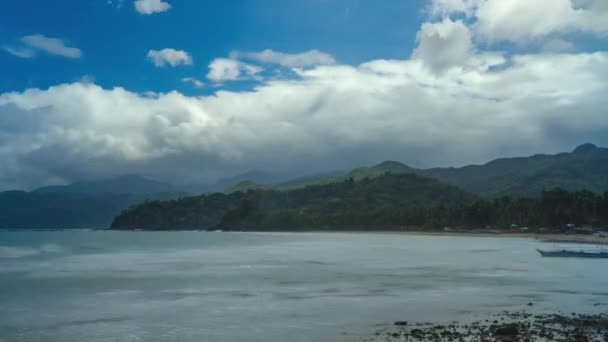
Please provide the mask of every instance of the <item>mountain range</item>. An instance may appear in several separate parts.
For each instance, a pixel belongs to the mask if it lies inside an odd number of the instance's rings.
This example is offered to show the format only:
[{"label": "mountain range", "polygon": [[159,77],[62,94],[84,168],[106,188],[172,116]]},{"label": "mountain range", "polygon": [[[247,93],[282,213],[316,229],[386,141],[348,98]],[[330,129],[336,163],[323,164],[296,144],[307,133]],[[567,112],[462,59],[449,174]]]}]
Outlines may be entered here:
[{"label": "mountain range", "polygon": [[505,196],[518,197],[534,197],[549,189],[557,187],[570,191],[586,190],[598,193],[608,190],[608,149],[589,144],[584,144],[569,152],[550,155],[539,154],[527,157],[497,159],[482,165],[471,165],[462,167],[421,169],[410,167],[398,161],[386,161],[373,166],[356,168],[346,172],[336,171],[288,180],[286,176],[257,171],[222,179],[213,184],[179,186],[134,175],[129,175],[108,179],[57,186],[47,186],[29,192],[21,191],[10,191],[0,192],[0,228],[107,228],[116,216],[129,207],[148,200],[167,200],[204,193],[223,192],[229,195],[250,190],[292,191],[314,186],[330,185],[351,180],[358,181],[380,177],[388,173],[400,175],[413,174],[461,189],[466,193],[489,199]]},{"label": "mountain range", "polygon": [[162,193],[176,193],[184,191],[178,187],[171,184],[150,179],[135,175],[125,175],[113,178],[100,180],[96,181],[81,182],[65,185],[48,186],[39,188],[32,192],[40,194],[79,194],[83,195],[104,194],[123,194],[142,195]]},{"label": "mountain range", "polygon": [[187,195],[173,185],[133,175],[129,175],[109,179],[58,186],[50,186],[36,189],[30,192],[22,191],[8,191],[0,192],[0,229],[62,229],[85,228],[108,228],[113,218],[126,208],[149,199],[172,199]]},{"label": "mountain range", "polygon": [[550,189],[558,187],[571,191],[586,190],[600,193],[608,190],[608,148],[603,148],[587,143],[577,147],[571,152],[551,155],[539,154],[527,157],[505,158],[494,160],[482,165],[471,165],[460,167],[420,169],[411,167],[396,161],[386,161],[374,166],[357,168],[345,173],[334,175],[313,177],[271,185],[261,185],[249,180],[242,182],[227,190],[228,192],[241,191],[249,189],[260,189],[289,190],[314,185],[326,184],[351,178],[355,180],[377,177],[386,173],[404,174],[413,173],[438,180],[444,183],[452,185],[485,198],[489,198],[505,196],[522,197],[531,197],[539,195],[543,189]]}]

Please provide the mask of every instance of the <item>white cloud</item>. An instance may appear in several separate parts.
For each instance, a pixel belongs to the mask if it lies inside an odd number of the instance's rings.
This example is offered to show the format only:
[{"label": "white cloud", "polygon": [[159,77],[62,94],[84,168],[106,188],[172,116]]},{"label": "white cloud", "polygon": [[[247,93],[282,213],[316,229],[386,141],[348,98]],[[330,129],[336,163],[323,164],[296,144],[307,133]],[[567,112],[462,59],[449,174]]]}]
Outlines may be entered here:
[{"label": "white cloud", "polygon": [[17,47],[12,47],[6,46],[2,48],[4,49],[3,50],[17,57],[29,59],[29,58],[33,58],[35,55],[35,51],[31,49],[27,48]]},{"label": "white cloud", "polygon": [[256,74],[260,73],[263,69],[260,67],[245,63],[234,59],[222,58],[216,58],[209,64],[209,71],[207,75],[208,79],[215,82],[230,81],[246,79],[256,78]]},{"label": "white cloud", "polygon": [[448,18],[444,18],[442,22],[434,23],[424,23],[417,34],[417,46],[413,52],[413,57],[422,60],[428,67],[437,72],[441,72],[448,68],[455,66],[461,66],[469,61],[473,48],[471,34],[467,26],[460,20],[454,22]]},{"label": "white cloud", "polygon": [[173,67],[180,65],[190,65],[193,63],[192,58],[186,51],[181,50],[177,50],[170,48],[166,48],[161,50],[151,50],[147,53],[147,57],[155,66],[159,67],[163,67],[169,65]]},{"label": "white cloud", "polygon": [[170,3],[160,0],[136,0],[134,3],[134,7],[139,14],[146,15],[168,11],[171,7]]},{"label": "white cloud", "polygon": [[18,51],[22,56],[27,56],[34,57],[35,51],[42,51],[49,54],[61,56],[69,58],[79,58],[83,55],[80,49],[66,46],[66,42],[60,39],[48,37],[41,34],[37,34],[35,35],[30,35],[22,37],[21,42],[28,47],[24,48],[14,48],[13,52]]},{"label": "white cloud", "polygon": [[[605,112],[608,104],[608,52],[516,55],[500,70],[487,70],[486,66],[505,57],[488,54],[472,54],[466,68],[455,67],[438,74],[428,69],[421,60],[374,60],[358,66],[339,65],[321,66],[298,71],[300,78],[264,82],[251,91],[234,92],[221,90],[210,96],[189,97],[177,92],[143,95],[120,88],[107,89],[80,82],[52,87],[0,94],[0,184],[27,186],[53,181],[131,173],[138,173],[163,179],[187,181],[201,176],[216,177],[249,169],[314,171],[338,169],[394,158],[418,166],[450,165],[484,161],[499,155],[521,155],[570,149],[577,143],[590,140],[606,145],[608,128]],[[238,78],[241,72],[219,72],[217,79]],[[235,64],[221,59],[218,63]]]},{"label": "white cloud", "polygon": [[245,52],[235,51],[231,53],[231,58],[236,59],[246,59],[269,64],[275,64],[287,67],[296,68],[307,67],[319,65],[327,65],[334,64],[335,62],[334,58],[328,54],[315,49],[299,53],[292,54],[279,52],[268,49],[258,52]]},{"label": "white cloud", "polygon": [[199,88],[203,88],[205,83],[197,79],[190,77],[186,77],[181,80],[184,83],[189,83],[193,85],[194,87]]},{"label": "white cloud", "polygon": [[605,36],[608,32],[608,2],[603,0],[481,0],[431,0],[431,15],[438,16],[445,16],[463,14],[474,19],[473,30],[476,36],[488,42],[511,41],[518,43],[523,43],[531,40],[544,38],[554,34],[573,32],[583,32]]}]

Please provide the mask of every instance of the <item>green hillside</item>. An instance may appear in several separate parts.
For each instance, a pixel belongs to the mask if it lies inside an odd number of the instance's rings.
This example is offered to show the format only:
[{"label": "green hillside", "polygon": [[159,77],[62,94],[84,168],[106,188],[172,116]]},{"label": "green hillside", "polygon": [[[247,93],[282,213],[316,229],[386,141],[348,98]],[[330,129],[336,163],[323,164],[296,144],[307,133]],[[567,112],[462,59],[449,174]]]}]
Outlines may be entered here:
[{"label": "green hillside", "polygon": [[475,197],[452,186],[442,184],[435,180],[413,174],[385,174],[377,177],[357,180],[351,179],[287,191],[268,190],[260,189],[226,194],[222,193],[189,197],[171,201],[149,201],[130,208],[117,217],[112,224],[113,229],[210,229],[220,227],[226,229],[259,227],[263,229],[278,229],[288,227],[353,226],[378,215],[401,210],[444,205],[448,206],[473,201]]},{"label": "green hillside", "polygon": [[557,187],[570,191],[586,190],[598,193],[608,190],[608,148],[599,148],[591,144],[585,144],[578,147],[571,153],[561,153],[554,155],[537,155],[529,157],[510,158],[498,159],[483,165],[473,165],[460,168],[438,168],[418,171],[418,173],[461,188],[485,197],[512,196],[518,196],[530,197],[539,195],[543,189],[551,189]]},{"label": "green hillside", "polygon": [[[503,196],[526,197],[532,197],[540,195],[542,191],[558,187],[570,191],[577,191],[586,190],[598,193],[602,193],[608,189],[608,149],[597,147],[591,144],[585,144],[578,147],[571,153],[561,153],[553,155],[546,155],[540,154],[528,157],[507,158],[497,159],[482,165],[472,165],[456,168],[452,167],[448,168],[415,169],[396,161],[387,161],[371,167],[359,167],[345,173],[327,176],[311,177],[268,186],[266,188],[278,190],[291,190],[313,185],[320,185],[343,181],[349,179],[358,180],[377,177],[386,173],[399,174],[415,173],[423,176],[432,178],[486,198],[493,198]],[[230,191],[253,189],[258,189],[260,185],[249,183],[242,183]]]}]

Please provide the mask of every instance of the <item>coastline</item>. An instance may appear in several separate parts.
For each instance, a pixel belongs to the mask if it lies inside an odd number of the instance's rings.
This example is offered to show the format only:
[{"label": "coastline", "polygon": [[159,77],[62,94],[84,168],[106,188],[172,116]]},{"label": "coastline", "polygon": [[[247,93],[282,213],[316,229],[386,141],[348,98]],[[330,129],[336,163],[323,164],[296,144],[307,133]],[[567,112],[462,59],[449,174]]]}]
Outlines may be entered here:
[{"label": "coastline", "polygon": [[465,232],[423,232],[425,231],[417,232],[389,232],[386,233],[395,233],[409,235],[447,236],[485,237],[517,238],[531,238],[547,242],[564,243],[595,243],[608,244],[608,238],[604,237],[599,237],[591,235],[581,234],[563,234],[549,233],[545,234],[541,233],[487,233]]},{"label": "coastline", "polygon": [[140,229],[103,229],[109,231],[149,232],[207,232],[238,233],[292,233],[296,234],[303,233],[354,234],[389,234],[419,236],[435,236],[458,237],[485,237],[508,238],[521,238],[534,239],[545,242],[562,243],[597,244],[608,245],[608,237],[600,237],[589,234],[570,234],[548,233],[525,233],[519,232],[515,233],[505,232],[492,232],[452,231],[448,232],[438,231],[410,230],[381,230],[365,230],[361,229],[345,230],[319,229],[285,230],[266,230],[262,229],[244,230],[225,230],[219,229],[215,230],[193,229],[156,229],[152,230]]},{"label": "coastline", "polygon": [[392,230],[388,229],[370,230],[357,229],[347,230],[315,229],[289,230],[266,230],[262,229],[246,230],[225,230],[219,229],[215,230],[195,229],[134,229],[90,228],[83,228],[81,229],[0,229],[0,232],[46,232],[85,231],[102,232],[106,231],[117,232],[137,232],[150,233],[173,232],[208,232],[212,233],[216,232],[229,233],[291,233],[298,234],[305,233],[350,234],[389,234],[419,236],[469,237],[519,238],[532,239],[550,243],[592,244],[601,245],[608,245],[608,237],[601,237],[588,234],[570,234],[548,233],[518,233],[502,232],[456,231],[445,232],[441,231],[409,230]]}]

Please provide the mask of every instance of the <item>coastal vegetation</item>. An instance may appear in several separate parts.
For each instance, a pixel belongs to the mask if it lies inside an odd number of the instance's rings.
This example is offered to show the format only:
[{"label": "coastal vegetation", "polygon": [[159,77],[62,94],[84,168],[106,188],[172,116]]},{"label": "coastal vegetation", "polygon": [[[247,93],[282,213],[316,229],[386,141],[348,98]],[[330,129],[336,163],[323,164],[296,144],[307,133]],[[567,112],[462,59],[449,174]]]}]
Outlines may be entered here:
[{"label": "coastal vegetation", "polygon": [[560,230],[573,225],[601,227],[608,225],[608,192],[601,194],[585,191],[570,192],[559,188],[542,191],[540,196],[530,198],[505,196],[500,198],[486,199],[432,179],[414,174],[398,174],[387,173],[373,178],[354,179],[284,191],[268,189],[254,189],[226,194],[220,193],[189,197],[167,201],[150,201],[128,208],[112,222],[112,229],[211,229],[234,230],[402,230],[436,230],[448,227],[473,229],[509,228],[514,225],[537,229]]}]

